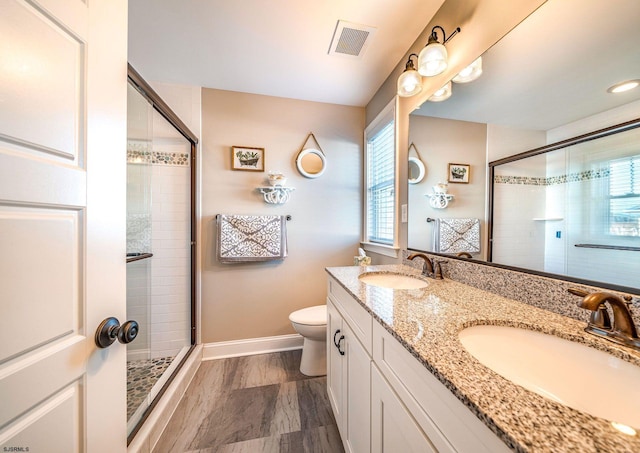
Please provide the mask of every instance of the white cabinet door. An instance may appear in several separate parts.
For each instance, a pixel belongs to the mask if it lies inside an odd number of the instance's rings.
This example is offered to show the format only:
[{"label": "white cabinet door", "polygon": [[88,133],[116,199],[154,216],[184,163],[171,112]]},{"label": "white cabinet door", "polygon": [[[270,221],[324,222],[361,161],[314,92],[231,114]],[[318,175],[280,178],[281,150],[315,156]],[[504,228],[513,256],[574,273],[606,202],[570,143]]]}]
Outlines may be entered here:
[{"label": "white cabinet door", "polygon": [[400,452],[407,453],[411,452],[420,453],[438,453],[427,436],[416,422],[384,379],[375,366],[371,366],[371,433],[372,437],[371,448],[371,453],[395,453]]},{"label": "white cabinet door", "polygon": [[125,322],[126,302],[125,269],[127,29],[127,2],[123,0],[0,0],[0,305],[0,451],[85,452],[126,452],[126,407],[125,346],[117,344],[109,349],[98,350],[94,343],[94,332],[103,319],[112,315]]},{"label": "white cabinet door", "polygon": [[343,328],[345,339],[344,371],[346,386],[346,419],[344,425],[344,433],[343,438],[347,451],[353,453],[370,453],[370,395],[371,359],[363,346],[357,339],[354,333],[348,324],[344,321]]},{"label": "white cabinet door", "polygon": [[343,362],[341,353],[344,341],[339,339],[344,335],[342,329],[343,321],[341,316],[331,301],[327,298],[327,312],[328,314],[327,325],[327,389],[328,395],[341,436],[344,436],[342,426],[345,418],[344,413],[346,401],[343,396],[344,391],[343,374]]}]

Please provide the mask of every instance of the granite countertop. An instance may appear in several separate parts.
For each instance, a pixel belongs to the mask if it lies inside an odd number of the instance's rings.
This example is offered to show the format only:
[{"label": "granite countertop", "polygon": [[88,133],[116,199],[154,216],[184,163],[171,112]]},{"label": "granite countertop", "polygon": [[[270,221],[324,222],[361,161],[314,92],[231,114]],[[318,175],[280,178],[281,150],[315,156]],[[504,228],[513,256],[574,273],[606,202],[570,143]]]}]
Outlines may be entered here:
[{"label": "granite countertop", "polygon": [[[552,401],[511,382],[483,365],[467,352],[458,338],[458,333],[466,327],[485,324],[519,327],[542,332],[588,345],[640,366],[640,354],[584,332],[583,322],[450,280],[429,280],[429,285],[423,289],[401,290],[365,285],[357,278],[361,273],[375,271],[420,276],[420,272],[408,266],[400,265],[332,267],[326,269],[375,319],[395,337],[435,376],[513,450],[523,452],[616,452],[640,452],[640,434],[633,436],[623,434],[613,428],[610,422]],[[588,388],[594,398],[598,398],[598,388]]]}]

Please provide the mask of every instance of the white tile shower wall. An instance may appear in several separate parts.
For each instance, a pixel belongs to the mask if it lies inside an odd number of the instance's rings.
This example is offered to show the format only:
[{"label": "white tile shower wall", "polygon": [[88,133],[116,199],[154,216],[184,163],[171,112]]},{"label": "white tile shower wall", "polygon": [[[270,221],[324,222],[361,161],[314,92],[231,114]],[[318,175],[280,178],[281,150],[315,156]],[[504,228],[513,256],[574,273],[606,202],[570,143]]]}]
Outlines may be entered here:
[{"label": "white tile shower wall", "polygon": [[190,176],[190,166],[153,165],[152,190],[153,195],[152,210],[152,240],[153,248],[152,287],[151,291],[153,303],[151,309],[151,354],[152,358],[174,356],[185,346],[189,346],[190,338]]},{"label": "white tile shower wall", "polygon": [[[544,244],[544,222],[532,220],[544,216],[544,186],[512,184],[501,184],[495,183],[495,201],[493,225],[493,261],[503,264],[539,270],[544,270],[544,248],[534,244]],[[517,210],[500,208],[502,206],[518,206]]]},{"label": "white tile shower wall", "polygon": [[135,341],[127,345],[127,352],[128,360],[141,360],[149,357],[149,315],[150,293],[150,273],[151,259],[146,259],[132,262],[127,264],[127,319],[132,319],[137,321],[140,327],[138,335]]},{"label": "white tile shower wall", "polygon": [[[601,212],[602,205],[592,201],[591,194],[603,191],[597,186],[602,184],[603,180],[576,181],[565,184],[567,191],[567,236],[570,240],[567,249],[567,274],[591,280],[608,282],[619,285],[633,287],[638,287],[638,269],[640,269],[640,253],[626,250],[612,250],[576,247],[575,244],[595,244],[608,242],[612,240],[606,237],[607,225],[602,221],[608,218],[606,213]],[[621,238],[617,240],[620,245],[627,245]]]},{"label": "white tile shower wall", "polygon": [[545,221],[545,236],[544,271],[549,273],[566,274],[566,242],[567,234],[564,217],[565,215],[565,184],[558,184],[546,186],[546,210],[545,217],[550,220]]}]

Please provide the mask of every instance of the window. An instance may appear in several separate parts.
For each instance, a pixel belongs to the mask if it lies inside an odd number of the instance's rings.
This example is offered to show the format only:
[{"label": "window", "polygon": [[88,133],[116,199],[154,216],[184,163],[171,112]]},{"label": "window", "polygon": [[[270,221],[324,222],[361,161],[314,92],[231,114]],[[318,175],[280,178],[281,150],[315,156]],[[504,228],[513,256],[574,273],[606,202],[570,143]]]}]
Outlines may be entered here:
[{"label": "window", "polygon": [[640,155],[616,160],[610,162],[609,167],[609,234],[616,236],[640,236]]},{"label": "window", "polygon": [[391,246],[395,246],[395,201],[396,197],[395,182],[395,135],[394,108],[384,110],[380,116],[367,130],[365,134],[366,144],[366,173],[365,177],[366,185],[366,204],[365,208],[366,220],[366,242],[375,243]]}]

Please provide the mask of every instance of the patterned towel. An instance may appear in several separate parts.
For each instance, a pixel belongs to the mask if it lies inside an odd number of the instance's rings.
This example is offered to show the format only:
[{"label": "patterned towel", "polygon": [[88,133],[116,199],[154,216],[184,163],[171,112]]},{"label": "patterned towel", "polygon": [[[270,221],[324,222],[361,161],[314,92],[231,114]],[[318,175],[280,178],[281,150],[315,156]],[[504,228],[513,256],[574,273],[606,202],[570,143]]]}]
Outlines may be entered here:
[{"label": "patterned towel", "polygon": [[476,253],[480,253],[480,219],[464,218],[458,219],[437,219],[435,229],[435,251],[443,253],[457,253],[461,252]]},{"label": "patterned towel", "polygon": [[245,215],[227,215],[219,214],[217,218],[217,254],[219,262],[226,263],[278,260],[284,259],[287,255],[286,232],[286,216],[268,215],[255,216]]}]

